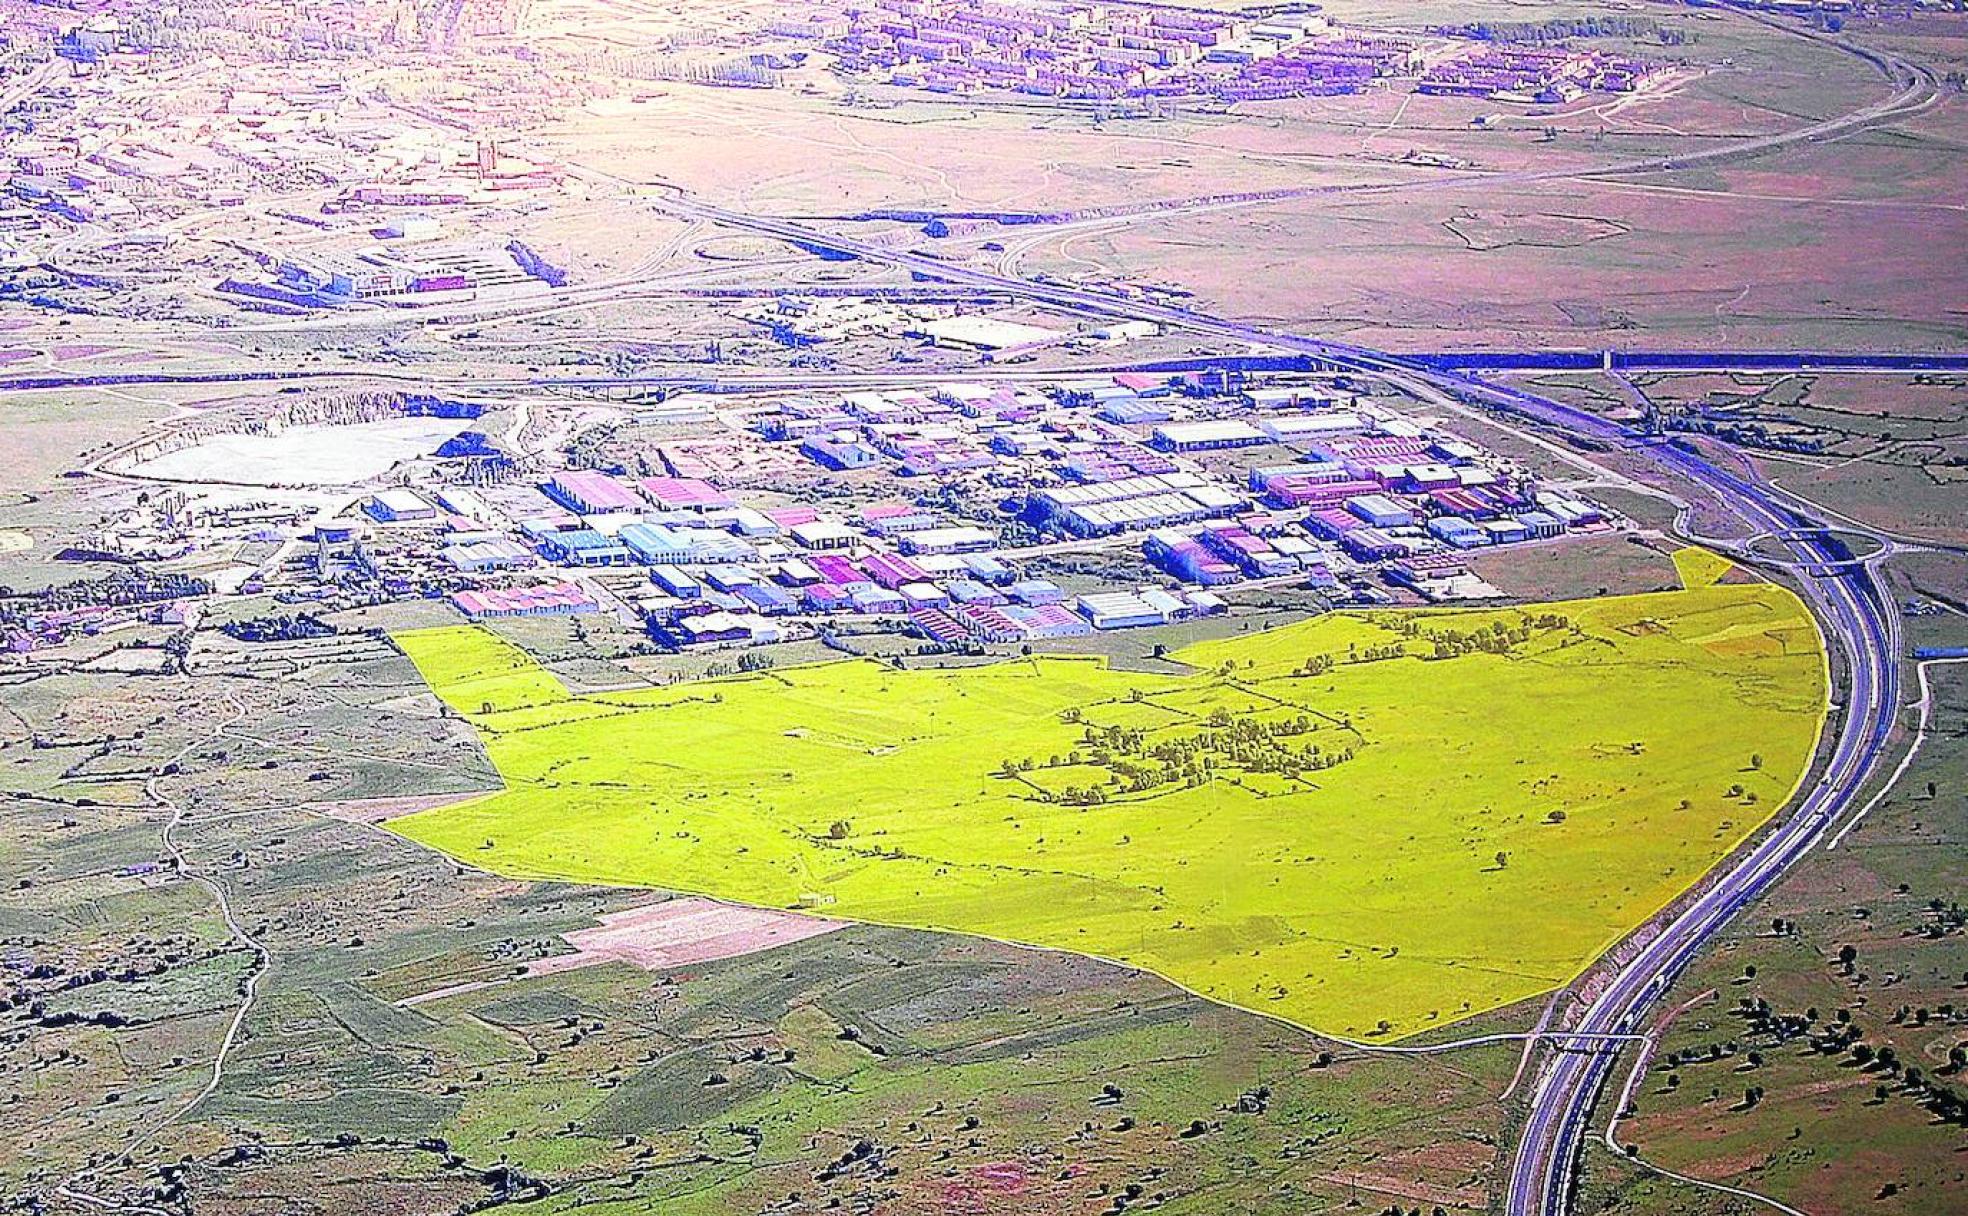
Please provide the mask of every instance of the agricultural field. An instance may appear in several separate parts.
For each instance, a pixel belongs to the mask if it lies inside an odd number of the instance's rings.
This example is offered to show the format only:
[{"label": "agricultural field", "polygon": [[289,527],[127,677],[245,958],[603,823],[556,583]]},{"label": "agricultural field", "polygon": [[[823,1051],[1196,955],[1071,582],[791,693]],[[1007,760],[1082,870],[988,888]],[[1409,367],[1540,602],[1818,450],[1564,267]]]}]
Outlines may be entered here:
[{"label": "agricultural field", "polygon": [[[865,659],[577,697],[520,649],[479,628],[448,627],[394,635],[445,704],[475,727],[506,788],[497,794],[392,820],[394,831],[503,876],[656,887],[876,924],[944,929],[1111,959],[1159,974],[1201,995],[1342,1037],[1397,1039],[1556,987],[1689,885],[1784,803],[1813,753],[1827,698],[1822,643],[1798,599],[1774,584],[1722,581],[1728,563],[1702,554],[1682,561],[1686,589],[1502,610],[1337,614],[1256,634],[1196,643],[1168,656],[1191,670],[1175,676],[1120,670],[1097,658],[1046,656],[950,670],[908,670]],[[1715,741],[1756,739],[1754,752]]]}]

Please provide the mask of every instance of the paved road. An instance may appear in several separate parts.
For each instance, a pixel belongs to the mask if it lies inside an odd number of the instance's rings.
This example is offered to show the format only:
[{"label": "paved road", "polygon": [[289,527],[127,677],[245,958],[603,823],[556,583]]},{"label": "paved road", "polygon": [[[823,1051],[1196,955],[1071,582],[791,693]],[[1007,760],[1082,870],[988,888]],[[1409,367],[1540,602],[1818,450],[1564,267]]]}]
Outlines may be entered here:
[{"label": "paved road", "polygon": [[[1867,563],[1852,562],[1807,504],[1715,465],[1690,449],[1650,438],[1549,398],[1347,343],[1280,333],[1184,308],[1055,283],[1033,283],[824,233],[790,221],[747,215],[680,197],[664,205],[685,215],[906,268],[924,277],[993,288],[1070,311],[1156,320],[1169,327],[1304,354],[1339,368],[1362,370],[1515,414],[1546,428],[1626,448],[1676,476],[1698,484],[1784,548],[1800,569],[1828,572],[1804,575],[1802,589],[1840,660],[1849,688],[1823,779],[1769,836],[1713,879],[1699,896],[1610,975],[1573,1030],[1590,1034],[1628,1035],[1704,945],[1731,917],[1767,890],[1800,856],[1822,839],[1881,765],[1899,708],[1899,619]],[[1575,1157],[1587,1119],[1617,1054],[1617,1045],[1559,1051],[1546,1062],[1534,1093],[1504,1202],[1509,1216],[1559,1216],[1570,1202]]]},{"label": "paved road", "polygon": [[[1609,1034],[1634,1033],[1648,1010],[1728,920],[1764,893],[1804,854],[1826,838],[1884,762],[1900,705],[1900,618],[1867,562],[1855,562],[1822,530],[1807,506],[1777,491],[1735,475],[1680,447],[1656,442],[1646,448],[1664,467],[1701,485],[1761,530],[1777,535],[1796,561],[1823,571],[1803,577],[1803,588],[1844,668],[1846,697],[1835,724],[1831,757],[1818,783],[1763,840],[1719,875],[1683,910],[1612,973],[1575,1024],[1575,1030]],[[1547,1060],[1533,1095],[1511,1172],[1504,1209],[1511,1216],[1558,1216],[1570,1206],[1576,1158],[1591,1110],[1613,1066],[1617,1048],[1558,1052]],[[1595,418],[1527,394],[1504,390],[1509,407],[1545,423],[1603,439],[1631,442],[1635,437]]]}]

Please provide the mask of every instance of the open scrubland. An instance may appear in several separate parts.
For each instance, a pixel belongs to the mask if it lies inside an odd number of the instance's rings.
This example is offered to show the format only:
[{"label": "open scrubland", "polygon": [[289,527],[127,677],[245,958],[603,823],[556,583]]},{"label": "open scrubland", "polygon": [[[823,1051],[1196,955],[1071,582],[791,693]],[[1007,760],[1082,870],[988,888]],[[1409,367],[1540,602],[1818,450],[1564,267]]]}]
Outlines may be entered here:
[{"label": "open scrubland", "polygon": [[[1475,1205],[1498,1160],[1499,1106],[1517,1057],[1512,1044],[1420,1059],[1373,1056],[1183,994],[1164,983],[1063,952],[1037,953],[955,935],[853,926],[791,943],[787,933],[753,934],[750,953],[720,958],[723,930],[756,914],[727,906],[705,938],[703,901],[485,875],[368,825],[380,813],[485,788],[494,779],[461,721],[442,718],[409,662],[362,648],[308,662],[309,646],[281,646],[279,659],[234,647],[194,656],[194,675],[133,679],[67,673],[9,686],[0,720],[0,927],[10,959],[31,958],[0,1054],[0,1191],[49,1194],[93,1156],[102,1167],[81,1185],[156,1206],[258,1213],[276,1196],[304,1195],[322,1211],[439,1212],[531,1197],[528,1211],[760,1211],[799,1191],[810,1208],[923,1212],[1099,1209],[1124,1194],[1207,1210],[1295,1213],[1366,1198]],[[159,862],[172,803],[185,809],[171,833],[189,868],[213,875],[266,959],[230,933],[209,890]],[[214,1074],[218,1047],[254,976],[255,992],[211,1098],[179,1114]],[[1425,1124],[1400,1113],[1410,1102],[1432,1112]]]},{"label": "open scrubland", "polygon": [[876,923],[948,929],[1122,960],[1213,998],[1344,1036],[1403,1036],[1556,986],[1688,885],[1782,804],[1813,752],[1826,694],[1822,645],[1799,601],[1776,585],[1722,582],[1690,561],[1702,584],[1679,591],[1503,610],[1344,614],[1175,651],[1194,671],[1174,678],[1116,669],[1099,660],[1041,656],[949,671],[898,670],[874,661],[840,662],[628,692],[575,696],[520,650],[477,628],[440,628],[396,636],[438,694],[477,728],[506,788],[499,794],[394,820],[395,830],[499,873],[662,887]]}]

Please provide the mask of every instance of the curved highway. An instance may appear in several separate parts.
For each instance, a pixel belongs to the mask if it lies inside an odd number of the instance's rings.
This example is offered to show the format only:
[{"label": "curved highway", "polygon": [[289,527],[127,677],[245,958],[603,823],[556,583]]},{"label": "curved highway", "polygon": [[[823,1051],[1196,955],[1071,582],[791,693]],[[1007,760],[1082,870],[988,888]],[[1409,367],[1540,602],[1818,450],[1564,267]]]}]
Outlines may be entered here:
[{"label": "curved highway", "polygon": [[[1801,590],[1845,668],[1846,698],[1828,763],[1817,784],[1759,844],[1718,871],[1701,893],[1612,972],[1571,1031],[1592,1036],[1627,1036],[1714,934],[1827,835],[1881,765],[1898,715],[1900,620],[1867,562],[1856,562],[1802,501],[1719,467],[1690,448],[1654,439],[1558,401],[1360,346],[1272,331],[1179,307],[1056,283],[1037,283],[818,231],[794,222],[739,213],[681,197],[663,203],[667,209],[909,270],[922,278],[987,287],[1073,312],[1153,320],[1178,329],[1311,356],[1337,368],[1370,372],[1510,413],[1564,433],[1618,446],[1652,459],[1664,472],[1700,485],[1760,533],[1780,535],[1803,576]],[[1562,1216],[1571,1199],[1574,1165],[1587,1121],[1619,1050],[1617,1037],[1587,1047],[1557,1051],[1545,1062],[1531,1100],[1504,1201],[1508,1216]]]}]

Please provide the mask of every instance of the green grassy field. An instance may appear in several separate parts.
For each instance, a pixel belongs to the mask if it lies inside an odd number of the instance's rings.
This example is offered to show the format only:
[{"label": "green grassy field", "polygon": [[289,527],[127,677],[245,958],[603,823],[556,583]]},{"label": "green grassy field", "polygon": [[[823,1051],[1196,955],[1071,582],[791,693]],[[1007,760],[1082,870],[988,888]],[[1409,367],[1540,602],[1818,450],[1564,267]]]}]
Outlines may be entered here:
[{"label": "green grassy field", "polygon": [[952,930],[1114,959],[1158,973],[1203,995],[1342,1036],[1401,1037],[1550,989],[1673,897],[1784,803],[1812,755],[1827,697],[1821,641],[1799,600],[1769,583],[1717,583],[1714,565],[1690,562],[1689,589],[1518,609],[1350,613],[1187,647],[1172,656],[1195,669],[1181,677],[1122,671],[1091,658],[1039,657],[953,671],[901,670],[873,661],[838,662],[617,694],[573,696],[522,651],[475,627],[414,631],[396,639],[445,702],[473,722],[505,784],[503,793],[392,820],[394,830],[500,874],[662,887],[870,922]]}]

